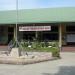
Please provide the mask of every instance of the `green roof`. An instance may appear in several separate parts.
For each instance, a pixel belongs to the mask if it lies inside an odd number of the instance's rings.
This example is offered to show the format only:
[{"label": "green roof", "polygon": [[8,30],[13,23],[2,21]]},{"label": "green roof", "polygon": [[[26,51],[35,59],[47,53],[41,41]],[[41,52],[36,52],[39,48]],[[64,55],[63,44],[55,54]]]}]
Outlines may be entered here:
[{"label": "green roof", "polygon": [[[18,23],[47,23],[62,22],[75,22],[75,7],[64,7],[60,8],[45,8],[41,9],[43,8],[39,9],[30,9],[18,10]],[[16,22],[16,11],[14,10],[10,11],[0,11],[0,24],[15,24]]]}]

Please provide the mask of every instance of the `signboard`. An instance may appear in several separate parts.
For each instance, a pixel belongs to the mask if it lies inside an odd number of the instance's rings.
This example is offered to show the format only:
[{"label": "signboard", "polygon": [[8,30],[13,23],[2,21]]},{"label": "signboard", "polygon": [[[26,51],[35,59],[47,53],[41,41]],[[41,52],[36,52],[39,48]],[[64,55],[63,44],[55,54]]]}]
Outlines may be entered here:
[{"label": "signboard", "polygon": [[19,31],[50,31],[51,30],[51,26],[20,26],[19,29]]}]

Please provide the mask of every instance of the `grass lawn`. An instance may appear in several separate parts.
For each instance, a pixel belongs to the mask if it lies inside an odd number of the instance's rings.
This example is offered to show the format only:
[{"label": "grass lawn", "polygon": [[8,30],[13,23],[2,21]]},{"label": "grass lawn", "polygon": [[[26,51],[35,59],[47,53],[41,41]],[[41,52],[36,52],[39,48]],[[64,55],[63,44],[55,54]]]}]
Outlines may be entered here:
[{"label": "grass lawn", "polygon": [[43,52],[51,52],[58,51],[60,50],[56,47],[49,47],[51,48],[47,47],[34,48],[25,47],[24,50],[26,51],[30,51]]}]

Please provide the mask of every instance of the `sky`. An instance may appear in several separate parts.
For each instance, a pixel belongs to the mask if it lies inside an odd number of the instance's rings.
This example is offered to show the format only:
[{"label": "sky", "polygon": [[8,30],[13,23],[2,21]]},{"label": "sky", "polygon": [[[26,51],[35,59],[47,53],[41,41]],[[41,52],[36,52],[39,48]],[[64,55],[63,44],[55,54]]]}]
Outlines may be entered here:
[{"label": "sky", "polygon": [[[75,0],[18,0],[18,9],[31,9],[44,8],[49,8],[62,7],[75,7]],[[16,0],[0,0],[0,10],[15,10],[16,8]]]}]

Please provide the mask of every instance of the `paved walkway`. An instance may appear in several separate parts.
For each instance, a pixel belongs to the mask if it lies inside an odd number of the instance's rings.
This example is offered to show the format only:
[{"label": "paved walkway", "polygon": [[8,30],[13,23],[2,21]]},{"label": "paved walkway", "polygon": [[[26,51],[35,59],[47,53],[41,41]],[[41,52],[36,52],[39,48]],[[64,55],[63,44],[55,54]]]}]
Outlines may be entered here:
[{"label": "paved walkway", "polygon": [[51,61],[34,64],[26,65],[12,65],[4,64],[0,64],[0,75],[75,75],[75,53],[72,53],[68,52],[70,53],[64,52],[66,53],[61,53],[61,55],[62,59],[58,60]]}]

